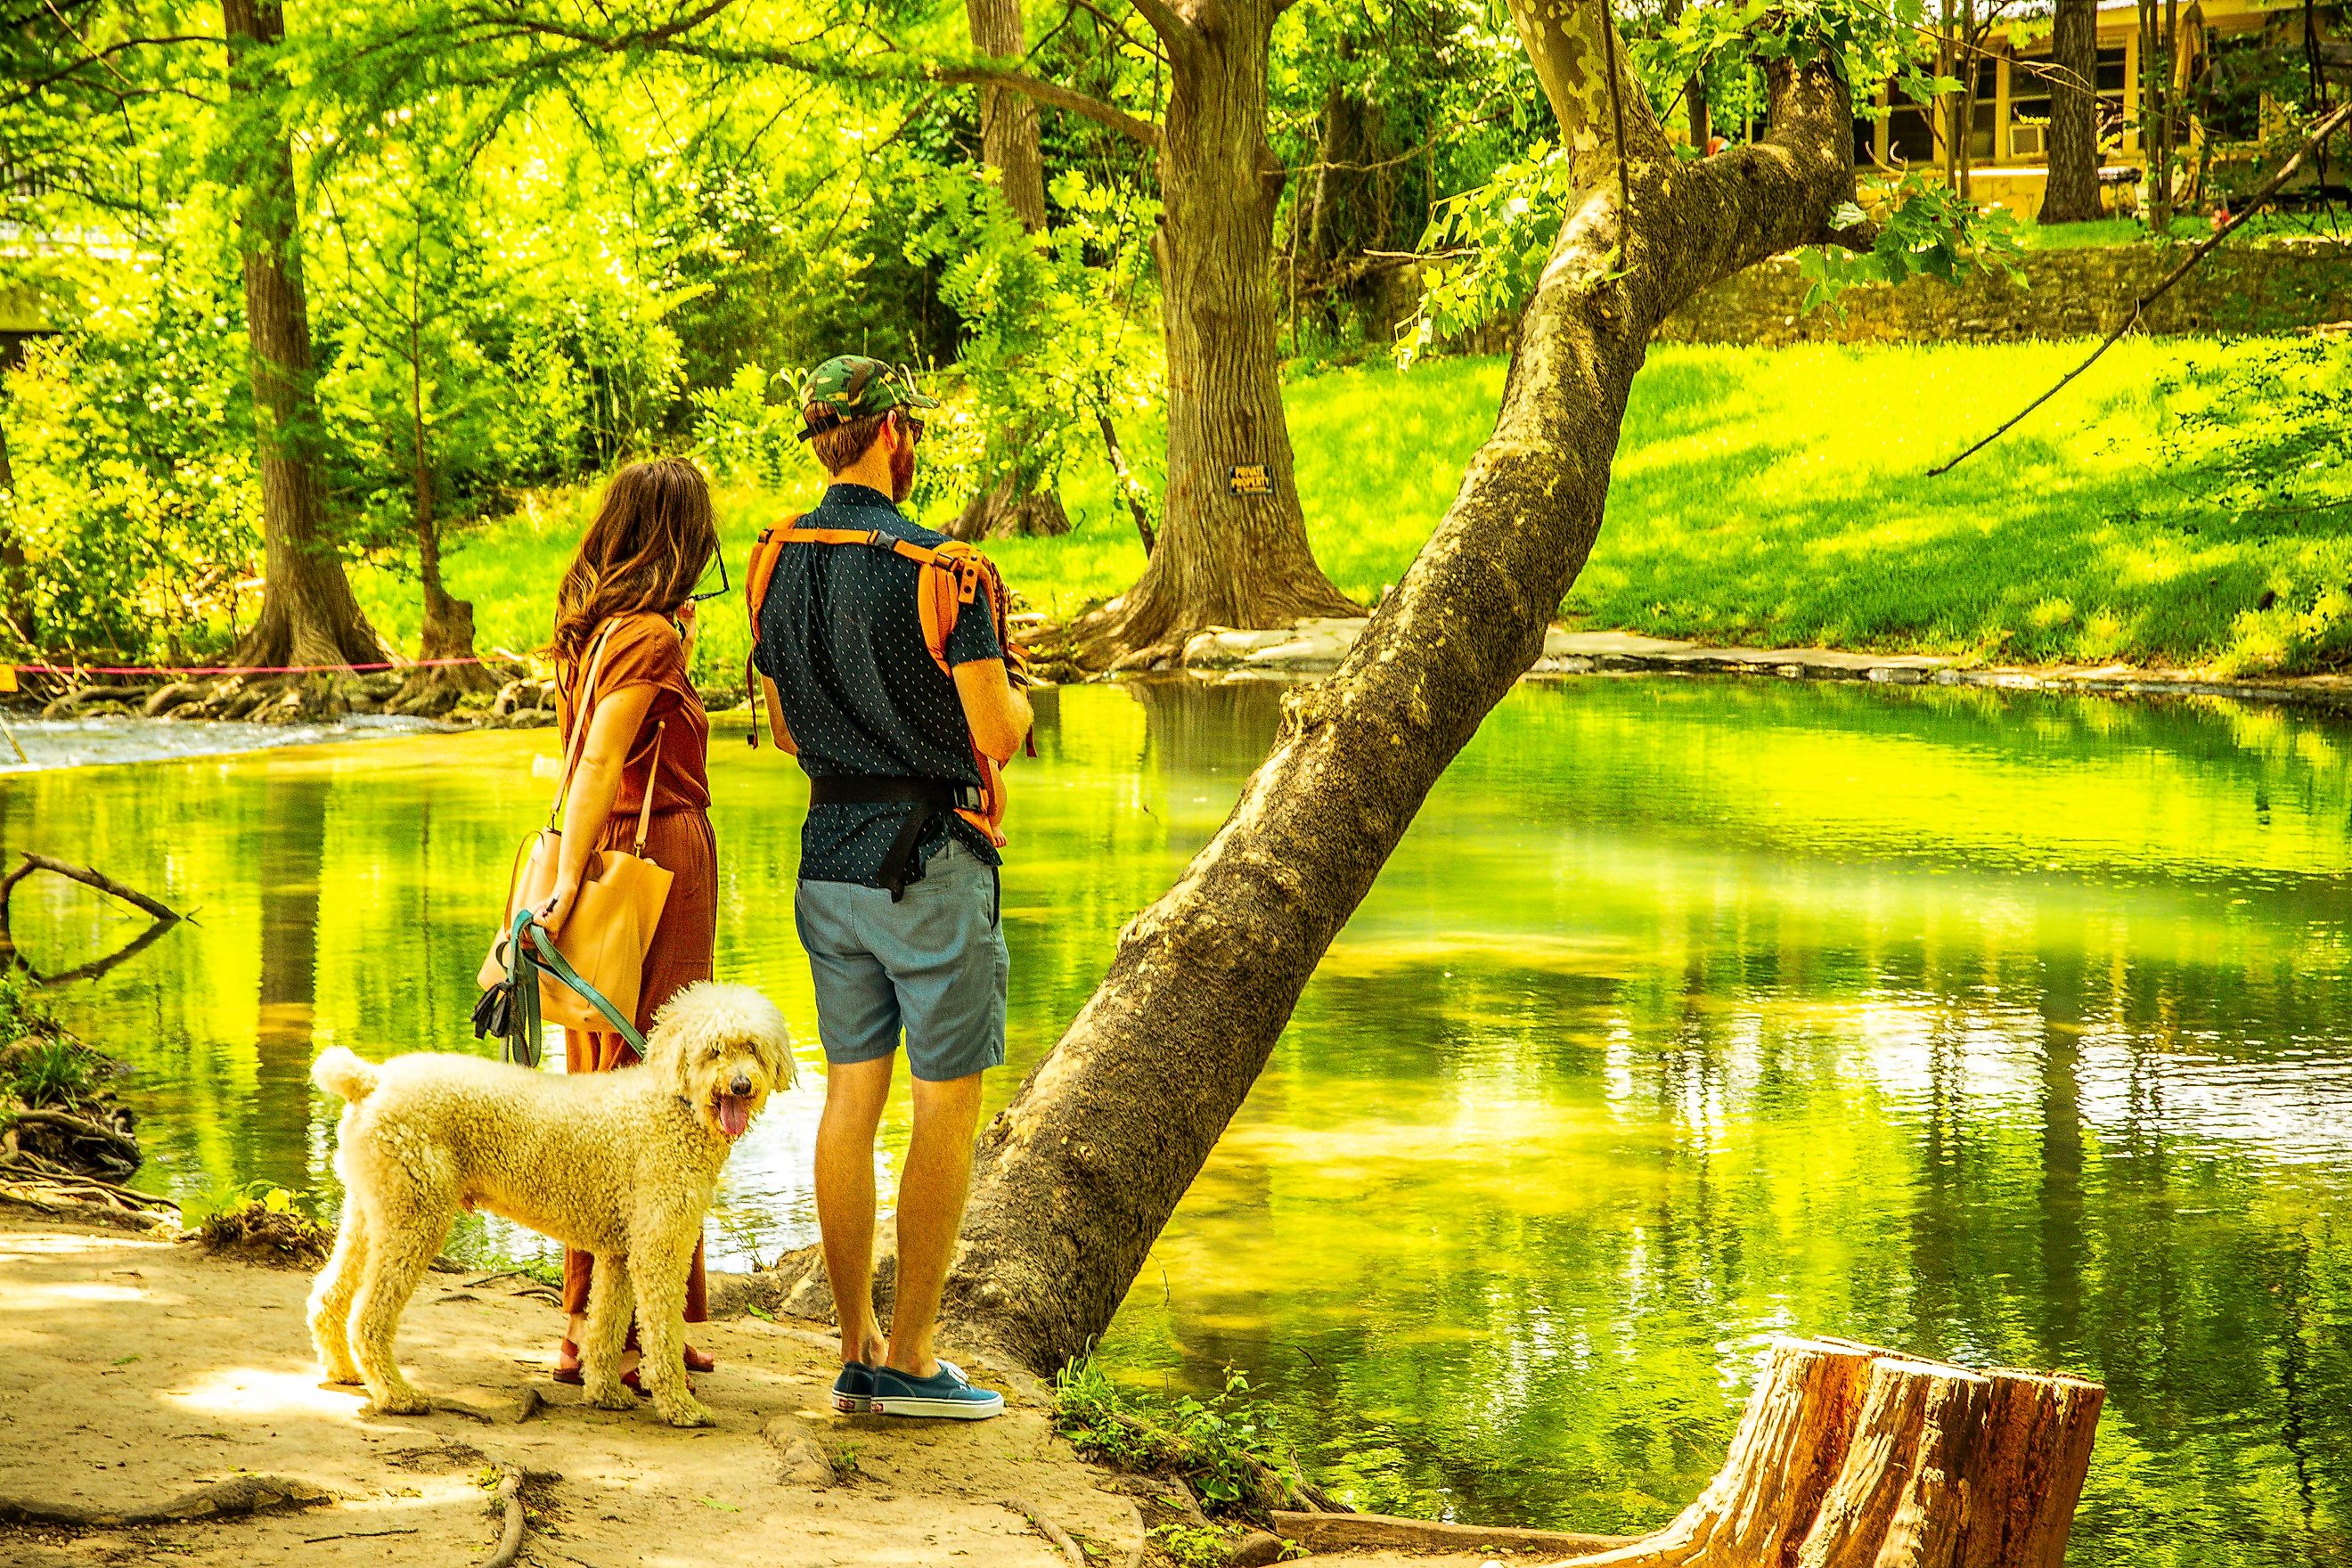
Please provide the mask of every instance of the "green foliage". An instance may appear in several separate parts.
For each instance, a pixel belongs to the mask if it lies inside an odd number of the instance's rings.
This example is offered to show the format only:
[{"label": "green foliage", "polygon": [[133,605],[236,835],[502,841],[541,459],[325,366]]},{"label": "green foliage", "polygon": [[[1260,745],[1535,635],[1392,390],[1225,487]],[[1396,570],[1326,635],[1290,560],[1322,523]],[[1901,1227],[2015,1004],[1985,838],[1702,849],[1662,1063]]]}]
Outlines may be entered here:
[{"label": "green foliage", "polygon": [[201,237],[191,236],[156,258],[79,270],[66,280],[83,313],[63,335],[29,343],[25,364],[5,379],[15,495],[0,495],[0,511],[26,552],[26,586],[21,604],[6,606],[8,640],[20,649],[74,647],[94,655],[210,647],[232,622],[237,588],[257,547],[258,483],[252,458],[240,302],[200,269],[182,265]]},{"label": "green foliage", "polygon": [[939,292],[964,322],[956,369],[966,395],[931,422],[919,495],[966,499],[1011,478],[1019,495],[1055,488],[1073,458],[1099,443],[1097,414],[1113,419],[1158,405],[1161,383],[1155,297],[1148,290],[1149,237],[1158,218],[1158,203],[1066,170],[1052,184],[1063,221],[1042,234],[1027,234],[992,179],[970,165],[939,168],[910,166],[919,219],[908,242],[908,256],[940,265]]},{"label": "green foliage", "polygon": [[805,463],[798,436],[803,425],[800,411],[793,405],[792,378],[784,372],[770,373],[756,363],[739,364],[730,381],[720,387],[691,389],[687,395],[694,411],[691,434],[695,453],[716,477],[780,484]]},{"label": "green foliage", "polygon": [[1169,1523],[1150,1529],[1148,1536],[1178,1568],[1221,1568],[1231,1560],[1232,1541],[1227,1531],[1215,1526]]},{"label": "green foliage", "polygon": [[1571,168],[1564,148],[1538,140],[1523,157],[1503,163],[1486,183],[1438,203],[1419,248],[1438,258],[1423,268],[1423,290],[1418,312],[1395,347],[1400,369],[1445,342],[1522,307],[1533,292],[1557,237],[1572,187]]},{"label": "green foliage", "polygon": [[1223,1512],[1256,1512],[1281,1500],[1269,1495],[1263,1473],[1291,1474],[1297,1468],[1287,1444],[1250,1395],[1246,1375],[1226,1367],[1223,1389],[1205,1400],[1189,1394],[1171,1402],[1150,1402],[1116,1384],[1090,1360],[1065,1367],[1056,1376],[1055,1428],[1085,1457],[1122,1468],[1150,1472],[1173,1472],[1187,1479],[1206,1509]]},{"label": "green foliage", "polygon": [[[2022,254],[2021,226],[2005,211],[1980,212],[1938,181],[1914,171],[1880,204],[1884,214],[1869,249],[1859,253],[1831,246],[1807,247],[1799,256],[1800,272],[1810,283],[1801,306],[1806,311],[1833,301],[1846,289],[1864,282],[1900,283],[1916,274],[1957,286],[1969,271],[2000,272],[2021,283],[2025,279],[2018,265]],[[1847,203],[1832,218],[1843,229],[1871,221],[1859,204]]]}]

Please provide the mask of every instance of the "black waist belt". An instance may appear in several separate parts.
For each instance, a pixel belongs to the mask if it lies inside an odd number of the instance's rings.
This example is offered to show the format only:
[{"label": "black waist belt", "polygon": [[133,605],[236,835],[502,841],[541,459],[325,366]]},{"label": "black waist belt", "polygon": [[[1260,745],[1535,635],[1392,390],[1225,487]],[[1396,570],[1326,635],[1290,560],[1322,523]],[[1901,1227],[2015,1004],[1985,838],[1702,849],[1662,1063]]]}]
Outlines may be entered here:
[{"label": "black waist belt", "polygon": [[901,900],[906,886],[922,878],[922,868],[914,863],[914,849],[931,819],[961,809],[983,810],[982,795],[978,785],[946,780],[874,776],[811,778],[811,806],[832,805],[904,804],[912,807],[886,854],[876,879],[896,902]]}]

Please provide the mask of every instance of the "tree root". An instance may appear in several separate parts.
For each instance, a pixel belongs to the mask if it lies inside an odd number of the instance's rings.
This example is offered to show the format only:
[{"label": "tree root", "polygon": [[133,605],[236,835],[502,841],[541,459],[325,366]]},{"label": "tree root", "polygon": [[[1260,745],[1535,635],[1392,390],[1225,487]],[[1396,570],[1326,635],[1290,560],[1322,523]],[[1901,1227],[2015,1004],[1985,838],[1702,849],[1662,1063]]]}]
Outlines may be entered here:
[{"label": "tree root", "polygon": [[1311,1552],[1390,1548],[1423,1552],[1464,1552],[1488,1548],[1584,1552],[1606,1551],[1627,1543],[1633,1539],[1545,1530],[1457,1524],[1374,1514],[1339,1515],[1276,1510],[1271,1515],[1276,1534],[1297,1542]]},{"label": "tree root", "polygon": [[123,1510],[91,1508],[73,1503],[49,1503],[32,1499],[0,1497],[0,1522],[58,1526],[79,1529],[133,1527],[232,1518],[331,1504],[334,1495],[306,1481],[274,1476],[239,1475],[207,1484],[156,1508]]},{"label": "tree root", "polygon": [[1001,1506],[1024,1515],[1034,1528],[1060,1551],[1074,1568],[1087,1568],[1087,1558],[1067,1532],[1043,1511],[1035,1503],[1018,1498],[1007,1498],[1002,1501]]},{"label": "tree root", "polygon": [[527,1513],[520,1496],[526,1474],[520,1467],[510,1464],[501,1464],[497,1500],[503,1510],[503,1522],[499,1541],[490,1554],[482,1561],[478,1568],[510,1568],[520,1552],[527,1528]]},{"label": "tree root", "polygon": [[502,1513],[501,1531],[498,1543],[478,1568],[509,1568],[518,1559],[527,1531],[529,1513],[521,1495],[526,1485],[561,1481],[561,1473],[531,1469],[509,1461],[495,1461],[499,1477],[496,1501]]}]

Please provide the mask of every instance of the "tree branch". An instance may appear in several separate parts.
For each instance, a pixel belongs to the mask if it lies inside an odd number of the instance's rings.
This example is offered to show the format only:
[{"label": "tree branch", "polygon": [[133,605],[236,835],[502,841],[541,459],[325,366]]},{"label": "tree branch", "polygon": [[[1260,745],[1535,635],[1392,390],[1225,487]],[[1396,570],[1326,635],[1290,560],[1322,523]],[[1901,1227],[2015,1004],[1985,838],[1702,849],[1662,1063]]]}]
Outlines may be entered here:
[{"label": "tree branch", "polygon": [[1163,0],[1129,0],[1134,6],[1171,51],[1181,48],[1191,50],[1199,43],[1199,32],[1192,23]]},{"label": "tree branch", "polygon": [[936,68],[926,72],[929,79],[949,85],[990,86],[1019,92],[1034,101],[1088,118],[1142,145],[1157,150],[1160,141],[1159,128],[1108,103],[1077,91],[1015,69],[989,66]]}]

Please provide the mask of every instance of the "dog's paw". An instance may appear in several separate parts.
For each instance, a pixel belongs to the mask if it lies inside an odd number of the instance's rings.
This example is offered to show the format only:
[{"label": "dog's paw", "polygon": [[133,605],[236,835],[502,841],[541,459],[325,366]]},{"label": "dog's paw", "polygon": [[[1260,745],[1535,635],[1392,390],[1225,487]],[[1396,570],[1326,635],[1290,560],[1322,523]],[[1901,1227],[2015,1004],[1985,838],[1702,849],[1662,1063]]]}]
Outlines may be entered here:
[{"label": "dog's paw", "polygon": [[322,1374],[325,1382],[335,1385],[356,1386],[364,1384],[363,1376],[356,1365],[337,1366],[332,1364],[322,1366]]},{"label": "dog's paw", "polygon": [[383,1415],[419,1415],[430,1413],[431,1402],[426,1394],[413,1386],[402,1384],[385,1390],[373,1396],[371,1406],[373,1414]]},{"label": "dog's paw", "polygon": [[689,1395],[668,1401],[656,1400],[656,1411],[668,1425],[682,1428],[709,1426],[715,1424],[715,1417],[707,1406]]},{"label": "dog's paw", "polygon": [[633,1410],[640,1401],[617,1377],[605,1381],[593,1378],[586,1380],[584,1391],[587,1403],[594,1407],[606,1410]]}]

